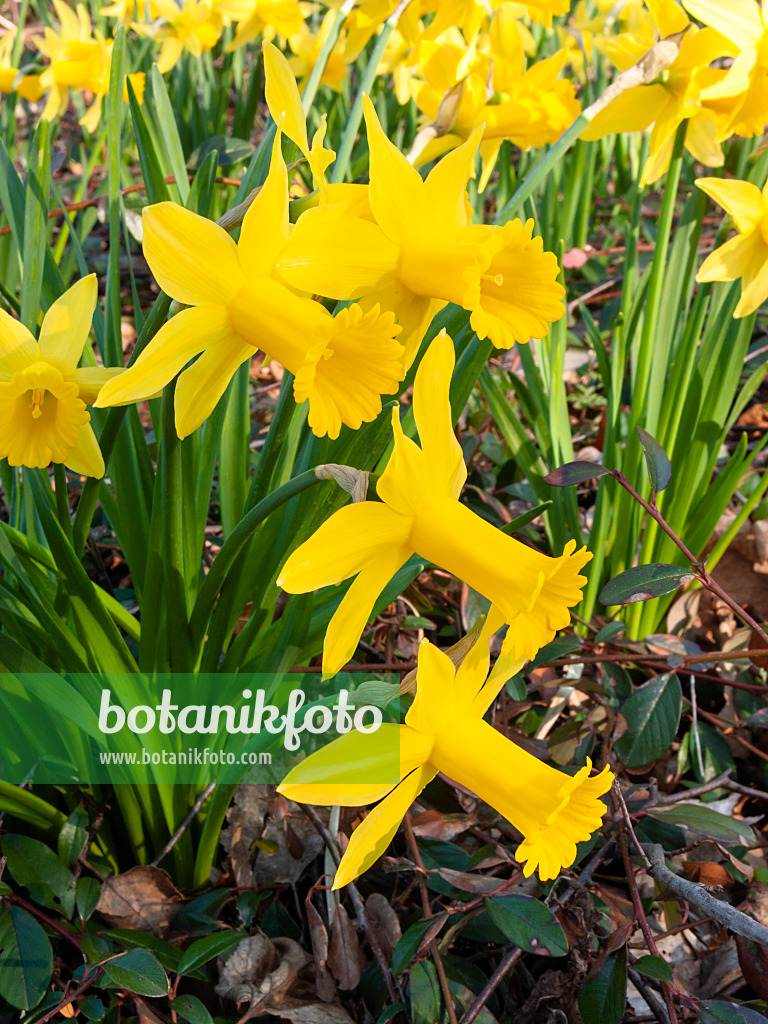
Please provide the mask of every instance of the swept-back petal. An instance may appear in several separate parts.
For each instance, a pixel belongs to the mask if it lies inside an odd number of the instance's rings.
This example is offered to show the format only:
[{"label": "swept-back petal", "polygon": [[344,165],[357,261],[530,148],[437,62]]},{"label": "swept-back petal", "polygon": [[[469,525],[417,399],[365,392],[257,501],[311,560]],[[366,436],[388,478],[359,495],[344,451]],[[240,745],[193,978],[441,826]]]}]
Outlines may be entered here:
[{"label": "swept-back petal", "polygon": [[120,367],[110,367],[97,366],[76,368],[69,377],[78,385],[80,398],[89,405],[93,405],[103,387],[111,380],[126,372]]},{"label": "swept-back petal", "polygon": [[469,177],[474,174],[474,164],[476,153],[482,137],[483,126],[479,125],[472,133],[467,141],[440,160],[430,172],[424,185],[424,195],[422,215],[429,212],[439,219],[440,226],[444,228],[448,223],[463,229],[469,222],[465,192]]},{"label": "swept-back petal", "polygon": [[596,115],[580,136],[583,140],[594,141],[610,134],[628,131],[642,131],[652,124],[668,101],[668,93],[662,85],[651,84],[626,91],[621,94]]},{"label": "swept-back petal", "polygon": [[363,96],[363,106],[367,129],[370,154],[370,202],[376,220],[387,236],[394,242],[401,242],[410,237],[420,222],[424,212],[424,183],[419,174],[383,132],[373,105],[368,96]]},{"label": "swept-back petal", "polygon": [[234,373],[241,364],[254,355],[254,348],[234,334],[219,337],[212,341],[194,363],[180,375],[174,396],[176,432],[179,437],[184,438],[194,431],[211,413],[224,393]]},{"label": "swept-back petal", "polygon": [[[399,247],[391,242],[377,224],[361,218],[336,214],[334,207],[322,207],[309,210],[300,217],[298,223],[278,255],[276,264],[279,275],[292,287],[311,293],[315,292],[339,300],[355,299],[372,294],[396,272],[399,256]],[[384,309],[393,308],[383,304]]]},{"label": "swept-back petal", "polygon": [[430,488],[433,493],[443,492],[457,499],[466,480],[467,473],[462,451],[453,429],[450,399],[450,385],[455,362],[455,352],[452,340],[443,329],[432,342],[424,356],[415,380],[413,406],[417,429],[426,467],[430,477]]},{"label": "swept-back petal", "polygon": [[743,50],[757,45],[763,33],[763,26],[759,8],[755,0],[728,0],[727,4],[719,0],[683,0],[686,10],[696,18],[720,32]]},{"label": "swept-back petal", "polygon": [[405,813],[419,794],[438,772],[428,763],[421,768],[416,769],[408,776],[368,814],[364,821],[353,833],[335,876],[333,888],[338,889],[352,881],[374,864],[386,850],[395,834]]},{"label": "swept-back petal", "polygon": [[388,462],[376,485],[377,494],[386,505],[406,518],[418,515],[420,510],[430,498],[428,465],[425,455],[416,443],[404,434],[399,415],[399,407],[392,409],[392,422],[394,438],[394,447]]},{"label": "swept-back petal", "polygon": [[43,319],[39,337],[40,350],[44,357],[70,367],[75,367],[82,355],[89,333],[98,295],[97,279],[95,274],[90,274],[73,285],[50,306]]},{"label": "swept-back petal", "polygon": [[289,201],[287,168],[281,151],[281,132],[278,128],[273,146],[270,168],[265,182],[247,212],[243,221],[237,250],[242,271],[248,281],[271,276],[275,267],[275,262],[289,235]]},{"label": "swept-back petal", "polygon": [[714,251],[706,258],[699,271],[696,278],[698,282],[723,281],[732,281],[744,276],[748,272],[749,268],[757,263],[761,264],[768,259],[768,248],[757,226],[743,234],[736,235]]},{"label": "swept-back petal", "polygon": [[696,179],[694,183],[733,217],[739,232],[744,233],[754,227],[768,212],[768,206],[765,202],[761,191],[757,186],[747,181],[709,177]]},{"label": "swept-back petal", "polygon": [[181,371],[187,362],[217,340],[231,336],[231,326],[225,307],[208,305],[181,311],[164,325],[141,354],[134,365],[104,386],[94,404],[96,408],[140,401],[152,396]]},{"label": "swept-back petal", "polygon": [[78,474],[99,479],[103,478],[105,471],[105,465],[99,445],[90,423],[86,423],[80,427],[77,442],[68,452],[64,461],[68,467]]},{"label": "swept-back petal", "polygon": [[41,356],[39,345],[27,328],[4,310],[0,309],[0,378],[21,370],[40,360]]},{"label": "swept-back petal", "polygon": [[361,806],[382,799],[407,775],[427,761],[432,748],[431,738],[405,726],[384,722],[375,732],[364,734],[354,730],[341,736],[312,754],[293,768],[279,785],[277,791],[293,801],[320,805]]},{"label": "swept-back petal", "polygon": [[734,312],[736,318],[747,316],[757,310],[765,301],[768,297],[768,250],[763,242],[764,248],[762,260],[753,262],[744,274],[741,299]]},{"label": "swept-back petal", "polygon": [[282,122],[281,126],[286,135],[296,144],[305,156],[309,158],[309,148],[305,117],[297,84],[286,57],[271,43],[265,40],[262,44],[264,63],[265,85],[265,98],[272,117],[276,123]]},{"label": "swept-back petal", "polygon": [[327,679],[336,674],[353,656],[376,601],[390,580],[414,552],[406,543],[396,547],[392,547],[382,553],[362,570],[353,582],[330,621],[326,634],[323,653],[323,678]]},{"label": "swept-back petal", "polygon": [[662,38],[671,34],[681,32],[687,28],[689,21],[685,13],[675,0],[646,0],[646,4],[652,16]]},{"label": "swept-back petal", "polygon": [[455,714],[455,703],[454,682],[456,671],[455,667],[449,656],[425,639],[419,644],[416,691],[416,697],[406,716],[406,725],[420,734],[432,736],[440,732]]},{"label": "swept-back petal", "polygon": [[276,583],[290,593],[306,593],[326,586],[335,585],[369,567],[383,555],[405,543],[409,528],[408,520],[382,503],[366,501],[347,505],[335,512],[314,534],[289,556]]},{"label": "swept-back petal", "polygon": [[187,305],[225,304],[233,299],[242,286],[243,280],[235,242],[220,226],[174,203],[163,202],[145,208],[143,215],[144,242],[143,251],[152,272],[163,290],[174,299]]}]

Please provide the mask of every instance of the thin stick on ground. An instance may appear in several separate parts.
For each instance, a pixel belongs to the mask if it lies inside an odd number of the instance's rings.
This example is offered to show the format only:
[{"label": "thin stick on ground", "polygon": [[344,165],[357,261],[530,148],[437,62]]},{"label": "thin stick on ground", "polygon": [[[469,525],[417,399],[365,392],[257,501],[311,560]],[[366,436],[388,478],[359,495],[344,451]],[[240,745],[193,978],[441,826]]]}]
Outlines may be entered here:
[{"label": "thin stick on ground", "polygon": [[[617,826],[618,839],[628,884],[637,922],[641,929],[647,947],[651,955],[660,956],[645,913],[637,885],[634,868],[630,856],[627,838],[627,830],[631,832],[648,870],[652,865],[637,841],[627,809],[617,783],[615,782],[612,793],[614,806],[620,817]],[[671,983],[665,981],[661,983],[670,1024],[679,1024],[674,1000],[674,989]]]},{"label": "thin stick on ground", "polygon": [[513,947],[506,953],[499,966],[484,987],[471,1007],[462,1018],[460,1024],[472,1024],[483,1009],[495,990],[507,974],[523,955],[523,949]]},{"label": "thin stick on ground", "polygon": [[158,866],[161,862],[173,849],[179,841],[198,813],[214,791],[216,787],[216,783],[214,782],[209,784],[203,792],[199,795],[187,816],[162,850],[150,864],[154,867]]},{"label": "thin stick on ground", "polygon": [[[426,883],[426,873],[424,864],[418,847],[409,812],[406,812],[404,820],[406,835],[416,867],[419,869],[419,887],[421,896],[423,912],[426,919],[433,918]],[[436,939],[432,938],[429,944],[429,950],[435,966],[450,1024],[458,1024],[453,999]]]}]

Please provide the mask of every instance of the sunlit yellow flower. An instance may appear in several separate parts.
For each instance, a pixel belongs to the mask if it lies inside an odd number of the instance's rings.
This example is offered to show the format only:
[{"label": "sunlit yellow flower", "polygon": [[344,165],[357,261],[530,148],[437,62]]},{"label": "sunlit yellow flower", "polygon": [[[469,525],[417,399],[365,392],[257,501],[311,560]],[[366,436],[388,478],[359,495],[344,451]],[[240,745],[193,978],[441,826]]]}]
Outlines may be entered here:
[{"label": "sunlit yellow flower", "polygon": [[0,309],[0,456],[8,459],[10,465],[44,469],[51,462],[64,463],[78,474],[100,478],[104,473],[104,463],[85,404],[92,404],[101,387],[123,371],[98,367],[78,367],[89,333],[97,298],[97,276],[90,275],[69,288],[49,309],[44,316],[38,340],[16,319]]},{"label": "sunlit yellow flower", "polygon": [[230,19],[238,23],[235,36],[226,50],[231,51],[242,46],[268,31],[287,39],[300,31],[304,23],[304,17],[299,0],[216,0],[218,11]]},{"label": "sunlit yellow flower", "polygon": [[[289,64],[298,82],[302,83],[310,76],[335,20],[335,11],[329,10],[324,17],[317,34],[312,33],[306,23],[302,22],[297,32],[291,35],[289,42],[293,56],[289,57]],[[346,65],[341,46],[338,44],[328,57],[320,82],[338,90],[346,75]]]},{"label": "sunlit yellow flower", "polygon": [[38,100],[42,93],[39,75],[24,75],[12,65],[12,54],[16,33],[8,32],[0,40],[0,92],[7,93],[14,91],[22,98],[34,102]]},{"label": "sunlit yellow flower", "polygon": [[708,194],[733,217],[738,234],[709,255],[702,265],[697,276],[699,282],[742,280],[742,294],[734,314],[737,319],[752,314],[768,297],[768,182],[762,191],[750,182],[730,179],[705,178],[696,180],[696,185]]},{"label": "sunlit yellow flower", "polygon": [[576,859],[576,844],[589,838],[599,826],[607,808],[598,798],[609,790],[614,777],[608,767],[593,777],[589,760],[573,777],[550,767],[503,736],[482,718],[505,682],[524,662],[501,658],[488,678],[488,638],[486,629],[457,670],[449,657],[424,639],[419,648],[416,697],[402,726],[383,724],[374,734],[346,733],[296,766],[277,789],[289,799],[310,804],[355,806],[380,800],[353,834],[334,878],[334,890],[352,881],[383,855],[409,806],[439,771],[470,789],[508,819],[524,837],[514,855],[523,865],[526,878],[537,869],[542,880],[553,879]]},{"label": "sunlit yellow flower", "polygon": [[763,134],[768,116],[768,6],[761,7],[755,0],[728,0],[727,4],[719,0],[683,0],[690,14],[721,33],[734,45],[729,54],[734,57],[731,68],[719,80],[702,90],[702,99],[716,107],[725,109],[729,114],[723,134],[735,133],[745,137]]},{"label": "sunlit yellow flower", "polygon": [[455,355],[451,339],[443,332],[431,344],[416,374],[413,405],[421,448],[403,434],[397,409],[393,410],[394,451],[376,486],[380,502],[366,501],[346,506],[329,518],[286,562],[277,584],[290,593],[306,593],[356,576],[329,624],[323,652],[323,674],[332,676],[352,657],[376,599],[395,573],[415,553],[455,575],[493,602],[488,621],[496,630],[505,622],[509,624],[504,650],[514,648],[519,657],[529,658],[569,621],[569,608],[579,601],[585,578],[578,573],[591,556],[585,549],[575,551],[575,541],[569,541],[561,557],[548,558],[495,528],[458,500],[467,475],[461,451],[452,429],[449,390]]},{"label": "sunlit yellow flower", "polygon": [[392,314],[352,306],[332,316],[322,305],[291,290],[275,273],[275,259],[288,234],[288,179],[278,131],[268,178],[245,216],[237,245],[220,226],[170,202],[160,203],[144,210],[144,256],[164,292],[190,307],[168,320],[126,374],[103,389],[96,404],[100,407],[136,401],[149,397],[171,380],[196,355],[200,358],[180,375],[175,394],[175,423],[180,438],[196,429],[216,406],[238,366],[261,350],[267,352],[295,375],[294,392],[297,403],[309,399],[309,423],[315,434],[337,437],[343,423],[355,429],[381,411],[381,395],[395,392],[403,375],[402,348],[395,339],[399,331]]},{"label": "sunlit yellow flower", "polygon": [[99,12],[101,16],[115,18],[127,28],[136,20],[142,20],[146,9],[149,15],[150,4],[145,0],[114,0],[116,2],[103,6]]},{"label": "sunlit yellow flower", "polygon": [[152,24],[135,23],[134,27],[142,35],[149,36],[161,46],[157,61],[158,70],[164,74],[173,68],[185,50],[196,57],[213,48],[217,43],[222,31],[224,20],[221,13],[211,0],[183,0],[182,7],[173,0],[152,0],[152,12],[156,19]]},{"label": "sunlit yellow flower", "polygon": [[[582,133],[582,139],[593,140],[617,132],[643,130],[653,125],[650,142],[650,155],[643,171],[641,185],[655,182],[668,168],[677,129],[684,120],[688,122],[685,144],[695,159],[707,166],[721,166],[724,160],[720,144],[724,119],[720,112],[702,102],[702,91],[726,74],[708,66],[727,51],[727,43],[719,33],[709,28],[700,30],[691,24],[682,8],[673,0],[646,0],[661,38],[685,32],[681,39],[679,54],[669,68],[660,75],[658,81],[623,92],[595,117]],[[622,72],[634,64],[657,42],[655,38],[626,34],[605,42],[605,52]]]},{"label": "sunlit yellow flower", "polygon": [[444,96],[462,82],[461,99],[457,116],[451,131],[430,143],[417,157],[417,163],[425,163],[467,139],[478,126],[483,126],[481,153],[483,165],[479,189],[484,190],[504,138],[524,150],[555,142],[578,116],[581,110],[572,83],[558,77],[568,57],[567,51],[562,51],[525,69],[525,40],[518,23],[510,14],[507,3],[494,15],[487,39],[487,52],[473,44],[468,47],[443,41],[425,43],[419,48],[421,78],[412,79],[413,99],[430,122],[436,121]]},{"label": "sunlit yellow flower", "polygon": [[541,239],[533,236],[533,222],[513,221],[500,228],[470,224],[465,188],[480,138],[479,128],[467,142],[437,164],[425,181],[384,134],[369,98],[364,101],[370,151],[370,208],[375,221],[348,214],[346,204],[325,203],[303,214],[279,259],[280,273],[296,288],[340,299],[362,298],[364,309],[376,304],[395,313],[402,327],[407,364],[413,361],[429,321],[450,300],[471,311],[471,325],[481,338],[488,337],[501,348],[547,334],[548,325],[561,317],[564,290],[557,281],[558,267],[554,254],[544,252]]},{"label": "sunlit yellow flower", "polygon": [[[40,76],[40,89],[49,95],[42,115],[48,121],[64,113],[68,105],[70,88],[91,90],[95,98],[80,123],[90,132],[95,131],[101,116],[103,98],[108,94],[113,40],[108,40],[98,31],[92,33],[90,16],[84,4],[78,4],[75,12],[62,0],[52,0],[61,26],[60,33],[47,26],[43,37],[34,38],[33,42],[50,63]],[[145,74],[139,73],[128,76],[140,102],[143,98]],[[124,88],[123,98],[127,100],[127,89]]]}]

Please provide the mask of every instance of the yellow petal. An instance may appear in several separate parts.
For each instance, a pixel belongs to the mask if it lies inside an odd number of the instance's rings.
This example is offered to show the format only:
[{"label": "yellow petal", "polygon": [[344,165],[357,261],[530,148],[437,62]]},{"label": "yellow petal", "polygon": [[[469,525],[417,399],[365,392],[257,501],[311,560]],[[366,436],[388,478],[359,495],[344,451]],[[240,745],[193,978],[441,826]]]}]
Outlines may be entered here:
[{"label": "yellow petal", "polygon": [[152,272],[163,290],[173,298],[186,305],[224,304],[233,299],[243,284],[236,244],[220,226],[174,203],[164,202],[145,208],[143,214],[143,251]]},{"label": "yellow petal", "polygon": [[392,310],[402,328],[402,332],[398,338],[405,350],[404,360],[406,368],[410,366],[418,353],[424,336],[435,315],[448,304],[445,300],[430,298],[413,292],[394,276],[388,274],[375,289],[361,300],[362,309],[368,309],[375,303],[385,310]]},{"label": "yellow petal", "polygon": [[696,18],[720,32],[743,50],[758,44],[763,33],[763,27],[759,8],[755,0],[688,0],[683,0],[686,10]]},{"label": "yellow petal", "polygon": [[431,343],[421,362],[415,380],[413,405],[416,424],[421,447],[430,479],[428,485],[433,494],[444,493],[454,498],[458,498],[467,476],[462,450],[453,430],[450,397],[450,385],[455,362],[454,344],[444,329]]},{"label": "yellow petal", "polygon": [[723,281],[732,281],[744,276],[752,265],[765,261],[768,251],[759,228],[756,227],[744,234],[740,234],[729,240],[709,255],[700,268],[696,279],[700,282]]},{"label": "yellow petal", "polygon": [[481,146],[482,169],[480,180],[478,186],[478,190],[481,194],[485,189],[496,162],[503,140],[500,136],[499,138],[484,140]]},{"label": "yellow petal", "polygon": [[394,447],[386,467],[379,479],[376,486],[378,496],[388,506],[404,517],[416,517],[431,499],[428,463],[425,454],[415,442],[404,434],[398,408],[394,408],[391,413],[394,438]]},{"label": "yellow petal", "polygon": [[70,377],[78,385],[80,398],[89,405],[93,405],[101,390],[106,383],[125,372],[122,367],[112,367],[108,368],[100,366],[77,368]]},{"label": "yellow petal", "polygon": [[188,361],[219,339],[230,338],[231,326],[225,307],[208,305],[184,310],[166,322],[138,358],[135,364],[124,373],[107,383],[100,392],[94,406],[99,408],[130,403],[143,400],[153,395],[181,371]]},{"label": "yellow petal", "polygon": [[105,471],[105,467],[102,454],[91,425],[87,423],[79,428],[78,442],[68,452],[65,461],[66,465],[75,472],[82,475],[99,479],[103,478]]},{"label": "yellow petal", "polygon": [[180,58],[183,52],[183,44],[176,36],[170,36],[164,40],[157,58],[157,66],[160,74],[165,74],[173,68]]},{"label": "yellow petal", "polygon": [[366,734],[353,730],[324,746],[294,767],[280,784],[277,791],[296,802],[330,806],[362,806],[382,799],[407,775],[427,761],[432,748],[432,738],[404,726],[384,722],[375,732]]},{"label": "yellow petal", "polygon": [[309,161],[315,186],[320,187],[326,184],[325,175],[328,167],[334,160],[336,155],[334,151],[325,149],[323,145],[327,126],[327,115],[323,113],[320,124],[313,137],[309,157]]},{"label": "yellow petal", "polygon": [[685,30],[689,23],[684,11],[678,4],[676,0],[646,0],[647,6],[651,13],[662,38]]},{"label": "yellow petal", "polygon": [[7,377],[14,372],[22,370],[27,366],[38,361],[41,357],[38,344],[29,331],[20,322],[5,311],[0,308],[0,379]]},{"label": "yellow petal", "polygon": [[273,146],[271,163],[267,178],[248,210],[243,221],[237,251],[243,275],[251,282],[255,279],[272,275],[278,253],[282,250],[290,232],[288,181],[287,170],[281,149],[281,133],[278,128]]},{"label": "yellow petal", "polygon": [[668,101],[668,93],[662,85],[652,84],[647,86],[640,86],[622,93],[594,117],[590,124],[583,130],[580,137],[585,140],[596,140],[613,133],[644,130],[652,124]]},{"label": "yellow petal", "polygon": [[745,317],[756,311],[765,301],[768,296],[768,250],[763,246],[762,261],[753,261],[743,276],[741,299],[733,315],[737,318]]},{"label": "yellow petal", "polygon": [[380,502],[365,501],[347,505],[335,512],[314,534],[289,556],[276,583],[290,593],[306,593],[325,586],[336,585],[376,563],[381,555],[404,544],[408,536],[409,521]]},{"label": "yellow petal", "polygon": [[310,153],[307,135],[306,121],[296,80],[284,55],[271,43],[264,41],[263,45],[266,102],[274,121],[281,125],[283,131],[299,148],[307,158]]},{"label": "yellow petal", "polygon": [[724,165],[724,155],[718,140],[718,124],[715,118],[703,112],[689,119],[685,142],[686,147],[695,160],[709,167],[718,167]]},{"label": "yellow petal", "polygon": [[176,432],[181,439],[196,430],[211,413],[224,393],[233,375],[239,366],[254,355],[254,348],[232,333],[212,340],[192,366],[182,372],[177,383],[174,399]]},{"label": "yellow petal", "polygon": [[338,889],[352,881],[375,863],[390,844],[405,813],[419,794],[437,772],[428,764],[415,770],[372,810],[353,834],[341,861],[334,880],[333,888]]},{"label": "yellow petal", "polygon": [[414,551],[407,545],[391,547],[367,565],[354,580],[331,620],[325,638],[323,654],[323,679],[332,678],[353,656],[375,603],[396,572],[404,565]]},{"label": "yellow petal", "polygon": [[747,181],[709,177],[696,179],[695,184],[729,213],[733,217],[739,232],[744,233],[754,227],[768,211],[761,190],[755,185]]},{"label": "yellow petal", "polygon": [[361,218],[337,215],[332,208],[321,208],[309,210],[302,215],[290,237],[278,256],[277,265],[278,272],[291,287],[310,293],[317,293],[339,300],[354,299],[373,293],[387,276],[395,273],[400,249],[393,244],[376,224]]},{"label": "yellow petal", "polygon": [[456,670],[451,658],[425,639],[419,644],[416,684],[416,697],[406,716],[406,725],[420,734],[437,735],[455,715],[454,684]]},{"label": "yellow petal", "polygon": [[441,159],[430,172],[425,183],[422,216],[430,211],[428,204],[440,209],[441,219],[458,227],[465,227],[469,222],[466,203],[465,191],[469,177],[474,174],[474,164],[476,153],[481,141],[483,128],[479,125],[466,142]]},{"label": "yellow petal", "polygon": [[363,102],[370,153],[370,204],[377,222],[389,239],[398,243],[412,236],[422,217],[424,208],[424,183],[419,174],[409,163],[406,158],[384,134],[372,103],[368,97],[364,95]]},{"label": "yellow petal", "polygon": [[53,303],[44,316],[39,337],[40,350],[44,357],[70,367],[76,367],[82,355],[89,333],[98,295],[97,279],[95,274],[91,274],[77,282]]}]

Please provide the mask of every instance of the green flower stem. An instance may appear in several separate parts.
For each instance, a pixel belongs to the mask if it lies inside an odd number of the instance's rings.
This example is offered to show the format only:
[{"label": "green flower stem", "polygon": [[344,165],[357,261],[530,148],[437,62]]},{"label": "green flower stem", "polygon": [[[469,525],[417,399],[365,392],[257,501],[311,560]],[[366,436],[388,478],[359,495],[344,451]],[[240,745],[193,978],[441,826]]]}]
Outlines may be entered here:
[{"label": "green flower stem", "polygon": [[222,784],[217,787],[206,809],[202,831],[197,845],[192,882],[192,889],[199,889],[208,885],[210,880],[210,872],[217,853],[220,835],[226,812],[237,788],[237,784]]},{"label": "green flower stem", "polygon": [[166,387],[163,397],[161,473],[163,556],[165,579],[164,584],[169,647],[172,667],[176,671],[189,671],[191,667],[186,578],[184,562],[184,519],[182,461],[182,442],[177,436],[174,418],[174,399],[176,384],[175,379]]},{"label": "green flower stem", "polygon": [[57,516],[61,527],[71,544],[73,540],[72,524],[68,496],[68,490],[64,465],[59,463],[54,463],[55,500],[56,499]]},{"label": "green flower stem", "polygon": [[498,215],[495,222],[498,225],[503,225],[517,215],[524,202],[531,197],[547,176],[576,141],[581,133],[588,124],[590,119],[582,113],[558,140],[551,147],[517,189]]},{"label": "green flower stem", "polygon": [[249,540],[258,526],[275,510],[297,495],[320,482],[315,469],[311,469],[293,478],[266,497],[247,513],[234,530],[219,551],[201,587],[190,618],[190,632],[193,644],[200,650],[215,600],[225,581],[226,577],[244,546]]},{"label": "green flower stem", "polygon": [[408,5],[408,0],[399,4],[393,13],[387,20],[374,46],[364,72],[342,139],[334,165],[331,179],[332,183],[343,183],[347,178],[352,151],[363,116],[363,96],[369,94],[376,78],[378,69],[390,38],[398,22],[401,15]]}]

